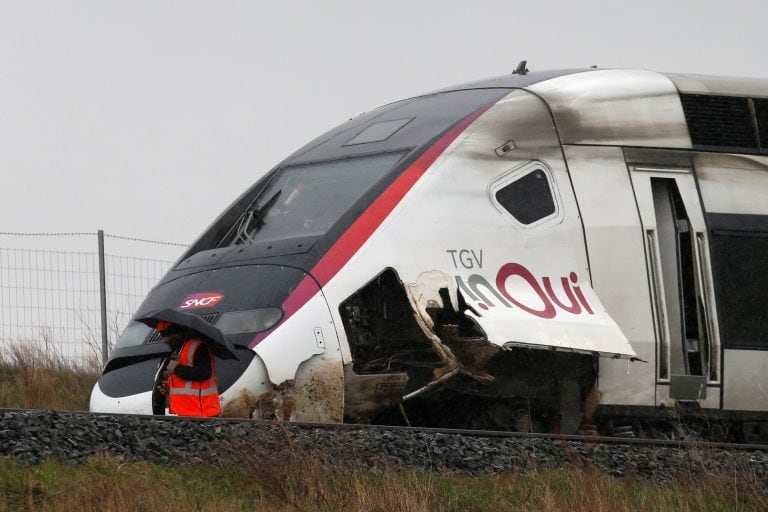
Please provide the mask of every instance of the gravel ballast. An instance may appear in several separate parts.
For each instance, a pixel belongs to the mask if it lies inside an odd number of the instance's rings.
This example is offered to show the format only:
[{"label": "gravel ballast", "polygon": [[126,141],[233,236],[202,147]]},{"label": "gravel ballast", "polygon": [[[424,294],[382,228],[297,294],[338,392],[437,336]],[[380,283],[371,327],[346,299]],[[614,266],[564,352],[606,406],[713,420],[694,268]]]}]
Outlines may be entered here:
[{"label": "gravel ballast", "polygon": [[78,463],[97,453],[107,453],[127,461],[142,460],[168,465],[184,463],[228,464],[235,458],[249,454],[279,458],[287,453],[300,453],[338,465],[341,461],[367,471],[411,468],[474,475],[501,473],[521,473],[550,468],[592,467],[618,477],[630,476],[665,484],[679,478],[694,478],[703,473],[719,473],[768,482],[768,454],[761,450],[730,449],[700,446],[694,448],[629,444],[602,444],[580,441],[532,437],[472,436],[441,432],[348,426],[342,429],[259,421],[197,420],[48,411],[5,411],[0,414],[0,455],[9,456],[20,462],[33,464],[49,458]]}]

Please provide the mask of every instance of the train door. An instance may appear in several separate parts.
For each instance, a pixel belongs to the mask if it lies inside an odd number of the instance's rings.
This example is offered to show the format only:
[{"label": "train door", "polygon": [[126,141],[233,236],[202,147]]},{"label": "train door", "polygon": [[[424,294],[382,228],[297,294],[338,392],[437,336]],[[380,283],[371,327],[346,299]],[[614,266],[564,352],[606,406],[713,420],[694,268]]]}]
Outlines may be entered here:
[{"label": "train door", "polygon": [[654,315],[656,346],[656,404],[673,405],[677,402],[698,402],[702,407],[717,408],[720,404],[720,353],[715,320],[714,302],[707,234],[701,203],[692,171],[688,168],[657,168],[636,166],[629,169],[643,228],[650,291]]}]

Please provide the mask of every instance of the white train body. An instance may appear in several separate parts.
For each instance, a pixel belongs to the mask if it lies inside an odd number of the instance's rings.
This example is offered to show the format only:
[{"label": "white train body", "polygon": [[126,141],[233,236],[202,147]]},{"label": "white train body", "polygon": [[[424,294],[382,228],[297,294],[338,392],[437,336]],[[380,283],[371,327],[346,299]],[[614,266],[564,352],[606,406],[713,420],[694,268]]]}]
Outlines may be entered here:
[{"label": "white train body", "polygon": [[[407,421],[420,424],[575,431],[584,420],[612,423],[659,417],[660,409],[693,412],[760,432],[768,406],[768,233],[768,81],[686,76],[635,70],[591,70],[580,72],[516,75],[457,87],[389,105],[350,121],[299,150],[248,191],[208,229],[149,296],[137,314],[165,305],[205,314],[242,349],[243,363],[222,367],[224,406],[240,414],[308,421]],[[132,324],[118,344],[92,397],[92,410],[152,413],[152,376],[164,349],[153,333]]]}]

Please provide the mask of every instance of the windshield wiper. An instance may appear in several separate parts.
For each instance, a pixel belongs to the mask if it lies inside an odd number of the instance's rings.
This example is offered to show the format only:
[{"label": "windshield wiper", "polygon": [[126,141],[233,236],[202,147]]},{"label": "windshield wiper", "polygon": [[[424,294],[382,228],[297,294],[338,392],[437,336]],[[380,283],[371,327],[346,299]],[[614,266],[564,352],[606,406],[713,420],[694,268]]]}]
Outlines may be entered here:
[{"label": "windshield wiper", "polygon": [[[278,189],[267,201],[260,206],[247,209],[243,216],[238,226],[234,242],[235,245],[239,243],[253,243],[253,239],[252,235],[256,233],[263,225],[263,219],[270,208],[274,205],[281,194],[282,190]],[[254,227],[251,229],[251,224]]]},{"label": "windshield wiper", "polygon": [[251,200],[236,220],[227,231],[225,235],[221,237],[217,247],[224,247],[237,244],[239,240],[243,239],[241,236],[241,228],[246,219],[250,214],[256,204],[261,199],[263,194],[267,191],[280,172],[273,172],[261,185]]}]

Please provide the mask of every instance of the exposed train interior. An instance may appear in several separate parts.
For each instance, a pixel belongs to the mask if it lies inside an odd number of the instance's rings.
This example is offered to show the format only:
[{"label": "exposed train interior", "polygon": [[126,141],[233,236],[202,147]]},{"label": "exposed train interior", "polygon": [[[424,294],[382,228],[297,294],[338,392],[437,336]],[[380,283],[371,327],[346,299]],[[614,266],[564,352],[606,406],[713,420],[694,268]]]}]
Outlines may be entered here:
[{"label": "exposed train interior", "polygon": [[[489,343],[479,326],[465,313],[467,306],[459,293],[458,312],[452,307],[447,288],[439,291],[443,303],[427,308],[434,324],[432,330],[456,361],[460,370],[448,377],[449,366],[419,325],[400,279],[394,270],[387,269],[340,305],[340,310],[353,358],[352,369],[355,375],[408,375],[399,396],[377,396],[375,389],[368,392],[367,401],[380,403],[380,407],[369,411],[368,417],[347,417],[356,421],[427,426],[460,427],[549,432],[575,433],[594,408],[593,390],[596,377],[596,356],[537,349],[503,348]],[[358,380],[349,378],[346,385],[353,388]],[[359,394],[362,390],[348,389],[348,393]]]}]

